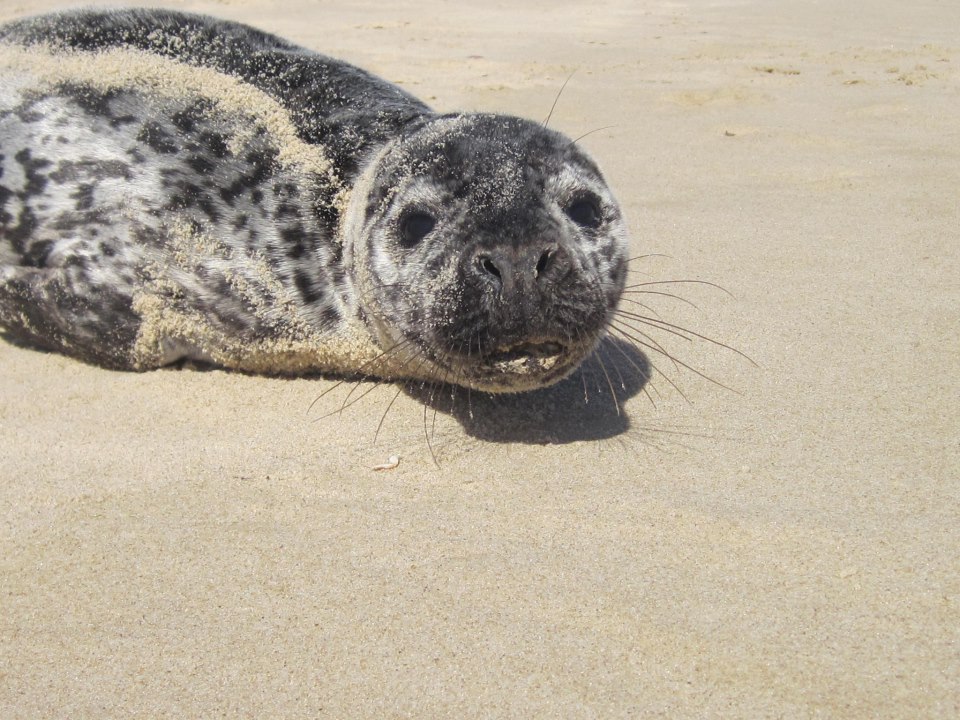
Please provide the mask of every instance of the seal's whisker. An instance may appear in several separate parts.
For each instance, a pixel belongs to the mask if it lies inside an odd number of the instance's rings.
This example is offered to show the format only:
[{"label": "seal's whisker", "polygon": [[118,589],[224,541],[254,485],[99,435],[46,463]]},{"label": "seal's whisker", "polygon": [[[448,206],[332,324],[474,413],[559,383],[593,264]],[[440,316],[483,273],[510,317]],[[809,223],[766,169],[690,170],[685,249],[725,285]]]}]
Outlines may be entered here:
[{"label": "seal's whisker", "polygon": [[[461,364],[457,366],[457,371],[450,383],[450,397],[451,401],[450,408],[450,414],[454,415],[457,397],[457,388],[460,387],[460,381],[463,376],[465,366]],[[467,357],[469,363],[470,353],[470,346],[467,340],[458,347],[459,354],[463,352],[465,346]]]},{"label": "seal's whisker", "polygon": [[392,407],[402,392],[404,387],[401,385],[397,390],[393,397],[388,404],[378,423],[377,427],[374,433],[373,444],[375,444],[386,417]]},{"label": "seal's whisker", "polygon": [[[402,383],[398,383],[398,388],[396,393],[389,403],[378,424],[374,436],[373,443],[375,444],[380,431],[383,425],[387,415],[399,396],[403,391],[406,386]],[[418,372],[426,360],[424,356],[419,356],[420,362],[414,370],[414,375]]]},{"label": "seal's whisker", "polygon": [[663,332],[671,334],[688,342],[692,342],[692,338],[683,332],[682,329],[674,329],[667,323],[658,319],[642,315],[625,310],[619,309],[614,315],[620,319],[622,323],[641,332],[639,325],[659,330]]},{"label": "seal's whisker", "polygon": [[584,403],[585,405],[589,404],[589,396],[587,388],[585,373],[585,367],[586,363],[582,363],[579,368],[579,373],[581,380],[583,388],[584,398]]},{"label": "seal's whisker", "polygon": [[720,290],[732,298],[735,297],[727,289],[715,283],[707,281],[695,279],[673,279],[669,280],[652,281],[625,286],[625,291],[641,287],[645,287],[653,285],[676,284],[697,284],[709,286]]},{"label": "seal's whisker", "polygon": [[[620,370],[619,364],[611,360],[611,364],[619,379],[621,388],[625,393],[627,389],[626,382]],[[602,342],[598,350],[602,350],[606,348],[606,346],[610,344],[609,342]]]},{"label": "seal's whisker", "polygon": [[[591,376],[593,381],[595,394],[600,397],[603,393],[603,390],[598,372],[592,371]],[[593,358],[594,362],[592,366],[595,365],[596,358]]]},{"label": "seal's whisker", "polygon": [[[621,297],[621,301],[626,301],[630,302],[635,305],[640,307],[649,312],[659,317],[659,313],[652,307],[637,300],[633,299],[628,299],[624,297]],[[619,307],[615,309],[614,314],[623,312],[623,308]]]},{"label": "seal's whisker", "polygon": [[[684,365],[669,354],[654,347],[621,328],[611,324],[608,327],[613,331],[641,346],[662,354],[676,364]],[[690,402],[686,395],[674,380],[661,370],[656,364],[651,361],[650,364],[652,369],[665,379],[680,395],[685,401]]]},{"label": "seal's whisker", "polygon": [[354,381],[353,378],[345,378],[338,381],[333,385],[322,392],[311,402],[307,409],[307,414],[311,411],[318,401],[330,393],[346,383],[351,382],[358,384],[368,377],[364,372],[368,367],[382,361],[399,350],[410,342],[407,338],[394,344],[371,359],[363,363],[356,371],[361,378],[359,381]]},{"label": "seal's whisker", "polygon": [[641,336],[646,342],[651,343],[647,347],[670,359],[673,363],[676,370],[679,371],[679,367],[668,351],[655,339],[641,329],[636,327],[625,320],[616,316],[611,319],[611,323],[615,320],[619,321],[621,327],[627,328]]},{"label": "seal's whisker", "polygon": [[[428,449],[435,465],[439,468],[440,467],[432,445],[431,434],[427,430],[427,421],[428,403],[423,403],[423,425],[424,435]],[[432,390],[430,399],[433,399]]]},{"label": "seal's whisker", "polygon": [[670,259],[675,259],[671,256],[666,254],[658,253],[651,253],[647,254],[639,255],[627,258],[626,262],[629,263],[645,259],[654,257],[658,257]]},{"label": "seal's whisker", "polygon": [[[690,365],[680,360],[671,354],[662,349],[656,348],[646,343],[627,332],[622,328],[611,325],[612,328],[640,344],[663,355],[675,364],[680,366],[708,381],[713,384],[739,395],[742,393],[722,383]],[[657,369],[663,377],[667,378],[666,375]],[[668,378],[668,382],[677,387]],[[636,329],[628,326],[632,331]]]},{"label": "seal's whisker", "polygon": [[[588,404],[589,402],[584,369],[587,363],[585,362],[579,366],[579,372],[583,386],[584,394],[584,405]],[[574,330],[577,336],[577,340],[579,343],[583,343],[581,330],[574,325]]]},{"label": "seal's whisker", "polygon": [[609,346],[616,344],[609,335],[605,335],[598,344],[596,351],[597,355],[606,354],[607,359],[617,376],[621,390],[627,392],[627,383],[621,371],[619,364],[609,355]]},{"label": "seal's whisker", "polygon": [[575,69],[566,78],[558,91],[548,114],[542,124],[542,128],[547,128],[550,120],[558,102],[565,88],[577,70]]},{"label": "seal's whisker", "polygon": [[[468,415],[471,420],[474,420],[474,416],[472,402],[472,390],[469,383],[466,387],[467,389]],[[472,342],[473,334],[467,339],[467,352],[468,364],[471,358]],[[479,344],[479,336],[478,338],[478,346]]]},{"label": "seal's whisker", "polygon": [[620,406],[610,377],[599,351],[595,356],[597,362],[602,371],[605,378],[616,409],[617,415],[620,416],[621,414]]},{"label": "seal's whisker", "polygon": [[338,409],[318,419],[322,419],[334,415],[341,415],[347,409],[360,401],[365,397],[376,389],[379,385],[372,381],[370,387],[353,400],[349,402],[348,401],[354,391],[365,381],[361,380],[355,383],[350,391],[344,399]]},{"label": "seal's whisker", "polygon": [[678,295],[673,294],[660,291],[644,290],[630,290],[623,293],[621,300],[634,303],[646,307],[636,299],[629,297],[631,295],[656,295],[671,298],[686,304],[700,311],[699,306],[687,299]]},{"label": "seal's whisker", "polygon": [[651,374],[647,369],[640,366],[622,348],[608,336],[608,344],[617,350],[625,358],[627,362],[637,370],[642,380],[641,388],[653,407],[656,409],[657,405],[650,393],[648,385],[657,393],[659,398],[659,393],[655,387],[650,386]]},{"label": "seal's whisker", "polygon": [[450,375],[449,370],[446,370],[440,380],[433,383],[430,390],[429,403],[433,408],[433,414],[431,422],[430,434],[432,438],[435,434],[436,422],[438,410],[438,403],[434,401],[435,393],[443,387],[448,381]]},{"label": "seal's whisker", "polygon": [[658,318],[652,318],[618,310],[629,317],[642,322],[648,325],[679,336],[687,340],[692,340],[688,335],[695,337],[725,349],[740,356],[749,362],[755,367],[759,367],[755,361],[743,352],[733,347],[722,342],[684,327],[664,321]]},{"label": "seal's whisker", "polygon": [[[354,391],[356,391],[363,382],[369,381],[367,378],[356,382],[351,389],[342,403],[339,409],[317,419],[320,420],[335,414],[340,415],[347,409],[359,402],[365,397],[380,386],[376,383],[371,381],[371,387],[366,390],[357,397],[347,403]],[[396,369],[401,371],[414,360],[419,358],[415,355],[409,358]]]},{"label": "seal's whisker", "polygon": [[599,127],[584,133],[573,140],[567,146],[572,146],[577,144],[581,140],[586,137],[592,134],[599,132],[603,130],[610,129],[617,127],[616,125],[609,125],[607,126]]},{"label": "seal's whisker", "polygon": [[[338,412],[340,413],[360,400],[372,391],[377,385],[373,386],[351,402],[348,402],[353,394],[368,377],[365,375],[362,379],[358,380],[353,386],[344,399]],[[378,362],[375,367],[377,367],[391,356],[408,346],[413,345],[412,341],[404,340],[394,345],[391,349],[391,353],[383,353],[377,358]],[[413,354],[397,367],[395,372],[400,372],[415,359],[420,356],[417,354]]]},{"label": "seal's whisker", "polygon": [[[338,409],[329,412],[319,417],[314,421],[318,422],[334,415],[340,415],[345,410],[357,403],[380,386],[372,380],[370,375],[365,374],[359,379],[352,382],[352,387]],[[408,339],[396,343],[388,350],[382,353],[364,365],[376,362],[377,365],[402,349],[412,344]],[[393,371],[400,374],[414,360],[421,359],[418,369],[423,363],[421,356],[415,353],[410,356]],[[372,382],[371,386],[354,399],[350,400],[353,394],[364,382]],[[315,399],[311,407],[322,397],[349,380],[345,379],[338,382]]]}]

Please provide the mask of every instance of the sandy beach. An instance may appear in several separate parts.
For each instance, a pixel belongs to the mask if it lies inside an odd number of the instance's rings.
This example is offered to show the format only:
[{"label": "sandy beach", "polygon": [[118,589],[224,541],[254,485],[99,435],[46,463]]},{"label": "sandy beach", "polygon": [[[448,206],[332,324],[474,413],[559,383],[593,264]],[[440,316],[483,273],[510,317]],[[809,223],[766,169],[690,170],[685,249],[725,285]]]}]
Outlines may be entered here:
[{"label": "sandy beach", "polygon": [[[244,21],[373,71],[443,110],[501,111],[542,120],[571,72],[550,121],[595,156],[630,220],[636,282],[687,279],[716,283],[671,285],[685,300],[650,298],[662,317],[737,349],[753,360],[701,339],[662,338],[676,357],[708,377],[646,352],[661,374],[618,393],[616,406],[595,371],[528,398],[472,398],[470,408],[386,384],[356,389],[322,378],[278,379],[214,370],[111,371],[0,341],[0,712],[3,718],[219,717],[421,718],[956,718],[960,712],[960,3],[881,0],[823,3],[801,0],[517,2],[482,8],[470,3],[225,0],[151,3]],[[1,1],[0,21],[69,4]],[[375,472],[394,455],[399,466]]]}]

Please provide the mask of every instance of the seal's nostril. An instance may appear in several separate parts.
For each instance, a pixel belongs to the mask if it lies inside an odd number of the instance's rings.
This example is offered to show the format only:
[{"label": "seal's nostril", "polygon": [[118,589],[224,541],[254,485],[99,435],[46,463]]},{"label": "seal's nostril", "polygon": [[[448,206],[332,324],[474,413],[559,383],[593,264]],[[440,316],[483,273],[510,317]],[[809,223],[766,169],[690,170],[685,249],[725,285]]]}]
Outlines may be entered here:
[{"label": "seal's nostril", "polygon": [[489,256],[479,256],[479,263],[483,270],[497,278],[502,279],[501,273],[499,269]]},{"label": "seal's nostril", "polygon": [[538,276],[545,272],[551,264],[554,254],[553,250],[546,250],[541,256],[536,266],[535,276]]}]

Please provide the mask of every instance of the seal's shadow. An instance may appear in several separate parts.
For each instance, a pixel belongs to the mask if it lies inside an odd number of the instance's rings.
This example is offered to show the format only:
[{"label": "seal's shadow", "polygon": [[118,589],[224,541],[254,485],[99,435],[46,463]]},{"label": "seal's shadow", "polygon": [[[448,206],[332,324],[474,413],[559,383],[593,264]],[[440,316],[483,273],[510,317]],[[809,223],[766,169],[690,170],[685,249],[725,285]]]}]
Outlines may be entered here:
[{"label": "seal's shadow", "polygon": [[626,401],[643,390],[650,378],[651,364],[645,355],[632,345],[618,339],[608,337],[577,371],[560,383],[545,389],[516,394],[489,394],[454,386],[432,387],[410,382],[404,388],[406,394],[439,413],[453,417],[470,436],[490,442],[515,442],[533,444],[556,444],[612,438],[627,431],[631,425],[624,409]]}]

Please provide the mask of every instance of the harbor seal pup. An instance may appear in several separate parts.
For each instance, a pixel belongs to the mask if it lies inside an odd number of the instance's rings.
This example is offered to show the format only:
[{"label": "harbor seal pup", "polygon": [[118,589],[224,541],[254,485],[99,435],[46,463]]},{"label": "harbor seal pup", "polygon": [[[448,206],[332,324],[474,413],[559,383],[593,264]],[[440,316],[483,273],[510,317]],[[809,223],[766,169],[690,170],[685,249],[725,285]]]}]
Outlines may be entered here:
[{"label": "harbor seal pup", "polygon": [[438,114],[398,87],[359,69],[244,25],[165,10],[85,11],[28,18],[0,27],[0,324],[11,338],[114,369],[144,370],[187,359],[265,374],[324,372],[392,379],[428,379],[493,392],[523,391],[550,385],[575,370],[603,338],[625,285],[627,236],[622,213],[595,163],[570,138],[526,119],[487,113]]}]

